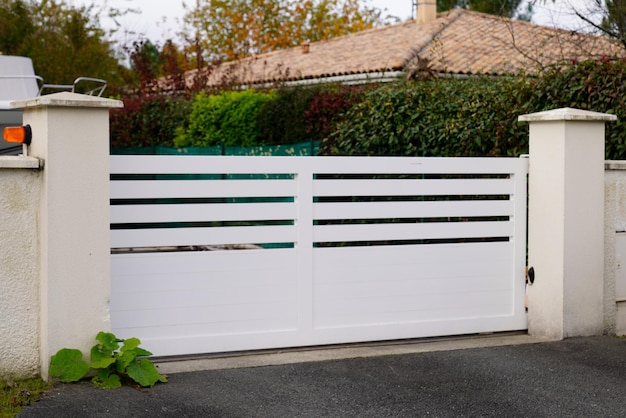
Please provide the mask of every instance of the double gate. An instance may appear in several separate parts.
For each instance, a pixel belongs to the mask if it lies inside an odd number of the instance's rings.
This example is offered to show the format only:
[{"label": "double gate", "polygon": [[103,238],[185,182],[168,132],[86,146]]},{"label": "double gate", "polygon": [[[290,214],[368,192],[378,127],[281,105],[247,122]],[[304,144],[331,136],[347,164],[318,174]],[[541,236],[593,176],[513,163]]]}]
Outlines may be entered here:
[{"label": "double gate", "polygon": [[111,317],[113,333],[123,338],[136,337],[157,356],[178,355],[400,339],[527,329],[524,302],[525,283],[527,159],[495,158],[302,157],[111,156],[111,222],[112,272]]}]

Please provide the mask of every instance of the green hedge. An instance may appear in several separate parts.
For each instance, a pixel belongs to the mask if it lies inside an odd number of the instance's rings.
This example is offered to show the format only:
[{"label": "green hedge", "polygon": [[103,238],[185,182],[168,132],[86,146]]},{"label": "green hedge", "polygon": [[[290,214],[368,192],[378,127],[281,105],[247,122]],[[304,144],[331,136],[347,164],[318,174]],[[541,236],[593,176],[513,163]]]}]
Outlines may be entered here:
[{"label": "green hedge", "polygon": [[333,130],[344,111],[361,98],[365,87],[350,87],[334,85],[299,87],[283,87],[269,93],[250,90],[241,92],[227,92],[217,95],[200,95],[192,100],[164,96],[124,98],[125,108],[112,112],[111,127],[111,147],[116,148],[141,148],[162,146],[169,147],[184,147],[229,146],[238,147],[280,145],[318,142]]},{"label": "green hedge", "polygon": [[259,139],[262,144],[291,144],[312,141],[320,141],[335,129],[336,125],[341,119],[343,113],[362,98],[365,87],[346,86],[330,84],[325,85],[294,87],[283,87],[276,90],[274,98],[263,105],[258,117]]},{"label": "green hedge", "polygon": [[348,110],[344,120],[321,146],[331,154],[352,155],[444,156],[471,156],[516,155],[527,152],[527,127],[517,124],[517,116],[523,111],[512,104],[521,100],[528,92],[521,78],[480,78],[467,80],[447,79],[402,83],[388,85],[367,93],[365,99]]},{"label": "green hedge", "polygon": [[261,144],[292,144],[310,141],[311,137],[310,132],[306,128],[306,124],[304,121],[304,116],[309,107],[311,102],[322,89],[319,87],[310,87],[306,88],[284,88],[278,89],[272,99],[264,104],[259,113],[257,120],[259,131],[259,139]]},{"label": "green hedge", "polygon": [[[626,159],[626,64],[624,60],[600,59],[547,69],[539,76],[445,78],[360,87],[335,86],[284,88],[269,93],[252,91],[230,92],[214,96],[199,95],[193,102],[173,97],[152,97],[124,100],[126,108],[112,111],[111,126],[111,144],[115,147],[177,146],[182,147],[228,146],[242,147],[297,143],[322,140],[319,153],[328,155],[491,156],[517,156],[528,152],[528,125],[517,121],[519,115],[563,107],[571,107],[616,114],[619,122],[607,124],[606,159]],[[173,140],[177,128],[179,133],[175,144]]]},{"label": "green hedge", "polygon": [[365,99],[348,110],[336,130],[326,137],[321,146],[323,153],[335,155],[399,155],[422,156],[518,156],[528,152],[528,125],[518,122],[519,115],[564,107],[570,107],[618,115],[618,122],[606,124],[606,159],[626,159],[626,60],[602,59],[582,62],[573,62],[567,66],[552,67],[535,77],[528,76],[455,79],[440,79],[393,84],[380,87],[367,93]]},{"label": "green hedge", "polygon": [[567,68],[554,67],[541,77],[530,81],[530,87],[533,95],[531,100],[538,110],[542,110],[565,107],[576,108],[617,115],[618,120],[606,124],[606,159],[622,160],[626,159],[626,59],[604,59],[580,62],[575,62]]},{"label": "green hedge", "polygon": [[110,110],[110,147],[117,147],[172,146],[176,131],[186,120],[191,110],[191,103],[183,97],[153,95],[149,96],[123,98],[124,108]]},{"label": "green hedge", "polygon": [[259,93],[252,90],[225,92],[219,95],[208,95],[200,94],[194,99],[187,127],[179,129],[173,144],[178,147],[227,146],[235,146],[246,147],[258,145],[259,132],[257,119],[262,106],[274,98],[274,93]]}]

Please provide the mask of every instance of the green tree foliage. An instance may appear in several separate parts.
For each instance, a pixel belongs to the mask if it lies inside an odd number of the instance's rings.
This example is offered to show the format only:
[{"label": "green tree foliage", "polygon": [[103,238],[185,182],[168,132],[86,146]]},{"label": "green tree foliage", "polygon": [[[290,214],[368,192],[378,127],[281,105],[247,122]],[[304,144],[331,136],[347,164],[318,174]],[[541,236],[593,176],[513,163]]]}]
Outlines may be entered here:
[{"label": "green tree foliage", "polygon": [[[626,46],[626,1],[620,0],[605,0],[605,11],[601,25],[601,28],[606,34],[619,40]],[[595,0],[597,4],[601,4],[600,0]]]},{"label": "green tree foliage", "polygon": [[195,7],[188,10],[184,18],[185,28],[183,35],[186,41],[186,49],[195,51],[202,50],[206,60],[211,61],[236,59],[298,45],[304,41],[318,41],[370,28],[377,24],[381,23],[380,10],[362,6],[359,0],[197,0]]},{"label": "green tree foliage", "polygon": [[571,6],[574,13],[580,20],[598,32],[607,36],[614,38],[620,42],[626,47],[626,0],[589,0],[585,3]]},{"label": "green tree foliage", "polygon": [[523,20],[530,20],[532,12],[529,4],[525,10],[522,6],[522,0],[437,0],[437,10],[440,12],[450,10],[454,8],[463,8],[479,12],[501,16],[515,18],[519,18]]},{"label": "green tree foliage", "polygon": [[[126,49],[131,62],[131,74],[127,79],[126,94],[131,95],[148,95],[165,90],[169,92],[182,92],[190,96],[206,88],[206,81],[203,77],[204,73],[200,73],[196,79],[192,79],[193,84],[185,83],[185,72],[194,69],[203,68],[204,64],[201,60],[198,68],[195,55],[191,57],[171,40],[167,40],[162,46],[153,43],[148,39],[133,42],[132,46]],[[162,78],[167,78],[167,85],[163,85]]]},{"label": "green tree foliage", "polygon": [[6,55],[26,56],[32,58],[36,73],[48,82],[58,84],[70,84],[77,76],[86,76],[105,79],[114,87],[122,84],[121,69],[112,44],[94,13],[94,6],[73,6],[62,0],[1,0],[0,5],[0,52]]}]

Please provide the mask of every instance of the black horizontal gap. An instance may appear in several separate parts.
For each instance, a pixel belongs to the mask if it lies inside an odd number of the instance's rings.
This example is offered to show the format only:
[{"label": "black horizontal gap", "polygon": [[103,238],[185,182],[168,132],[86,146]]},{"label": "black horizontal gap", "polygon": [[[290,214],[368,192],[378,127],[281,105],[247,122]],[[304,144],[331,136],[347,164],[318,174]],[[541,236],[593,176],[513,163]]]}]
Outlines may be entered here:
[{"label": "black horizontal gap", "polygon": [[292,174],[231,174],[226,173],[222,174],[110,174],[110,180],[117,181],[133,181],[138,180],[142,181],[161,180],[293,180],[296,176]]},{"label": "black horizontal gap", "polygon": [[166,205],[189,204],[237,204],[260,203],[292,203],[295,201],[294,197],[231,197],[227,198],[164,198],[142,199],[110,199],[110,205]]},{"label": "black horizontal gap", "polygon": [[294,220],[256,220],[254,221],[223,221],[201,222],[172,222],[150,223],[126,223],[110,224],[110,230],[145,229],[166,229],[189,228],[201,228],[224,227],[238,227],[261,226],[273,226],[294,225]]},{"label": "black horizontal gap", "polygon": [[315,196],[313,199],[314,203],[331,203],[386,202],[407,202],[430,201],[495,201],[510,200],[510,195],[426,195],[402,196]]},{"label": "black horizontal gap", "polygon": [[316,180],[406,180],[411,180],[451,179],[505,179],[510,178],[510,173],[496,173],[482,174],[470,173],[466,174],[462,173],[457,174],[445,173],[435,173],[423,174],[417,173],[385,174],[359,173],[326,173],[322,174],[318,173],[313,175]]},{"label": "black horizontal gap", "polygon": [[510,241],[510,237],[482,237],[478,238],[459,238],[437,239],[425,239],[403,240],[379,241],[363,241],[341,242],[318,242],[314,243],[314,248],[357,247],[384,246],[426,245],[455,244],[480,243],[501,242],[506,242]]},{"label": "black horizontal gap", "polygon": [[314,220],[314,225],[340,225],[363,224],[403,224],[426,223],[451,223],[474,222],[505,222],[510,220],[510,217],[506,216],[483,216],[479,217],[439,217],[417,218],[384,218],[362,219],[336,219]]},{"label": "black horizontal gap", "polygon": [[111,248],[111,254],[153,253],[189,252],[222,251],[238,251],[262,249],[267,250],[287,248],[295,248],[295,243],[286,242],[287,243],[243,244],[209,245],[166,246],[154,247],[115,248]]}]

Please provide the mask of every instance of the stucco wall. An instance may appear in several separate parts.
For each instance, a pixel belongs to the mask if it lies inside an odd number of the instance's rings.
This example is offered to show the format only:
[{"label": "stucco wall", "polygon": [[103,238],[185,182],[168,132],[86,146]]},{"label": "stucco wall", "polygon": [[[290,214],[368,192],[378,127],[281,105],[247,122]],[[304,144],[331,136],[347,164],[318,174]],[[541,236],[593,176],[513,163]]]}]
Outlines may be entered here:
[{"label": "stucco wall", "polygon": [[[625,247],[619,242],[625,239],[626,225],[626,161],[610,161],[606,163],[605,180],[605,292],[604,296],[605,304],[605,332],[611,334],[626,335],[626,300],[618,300],[616,293],[616,282],[625,280],[626,265],[618,266],[618,250]],[[622,261],[626,261],[626,254],[622,254]]]},{"label": "stucco wall", "polygon": [[39,266],[38,243],[38,217],[41,170],[30,168],[16,168],[15,160],[8,157],[0,157],[0,377],[17,376],[29,377],[39,374]]}]

